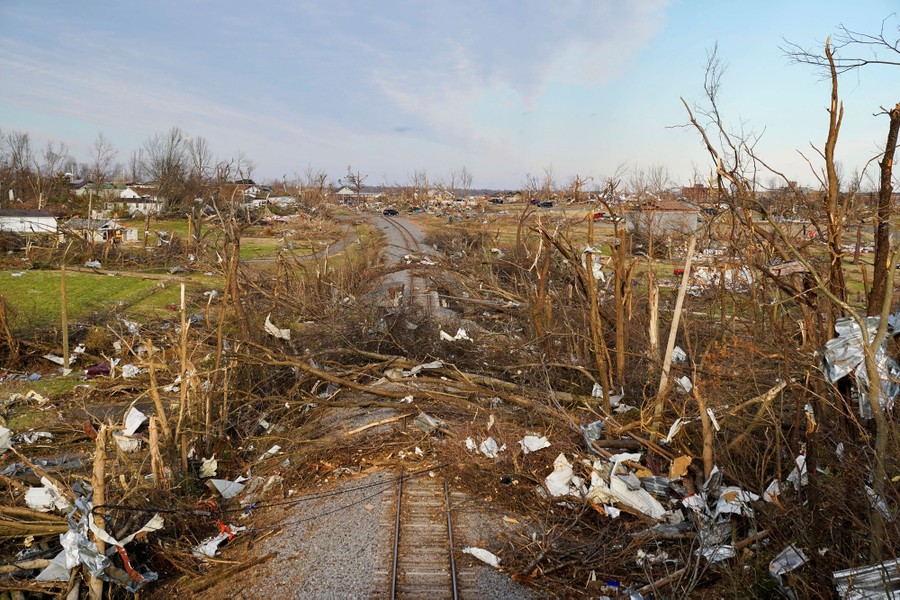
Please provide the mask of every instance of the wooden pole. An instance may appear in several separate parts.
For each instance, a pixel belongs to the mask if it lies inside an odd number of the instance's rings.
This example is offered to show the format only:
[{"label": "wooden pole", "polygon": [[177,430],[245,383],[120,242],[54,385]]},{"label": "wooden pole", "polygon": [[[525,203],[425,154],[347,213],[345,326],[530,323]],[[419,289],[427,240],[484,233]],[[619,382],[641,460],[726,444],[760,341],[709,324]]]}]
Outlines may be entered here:
[{"label": "wooden pole", "polygon": [[652,259],[648,257],[648,293],[649,315],[649,342],[651,358],[654,364],[659,363],[660,359],[659,330],[659,287],[656,281],[653,266]]},{"label": "wooden pole", "polygon": [[[148,367],[150,378],[150,386],[149,393],[154,404],[160,424],[163,430],[163,434],[167,442],[171,442],[172,434],[170,430],[164,405],[162,403],[159,393],[156,375],[156,368],[153,344],[151,339],[147,339],[148,361]],[[180,384],[184,386],[184,380]]]},{"label": "wooden pole", "polygon": [[62,346],[63,344],[63,364],[64,372],[70,368],[68,329],[67,294],[65,261],[63,262],[61,266],[60,292],[61,308]]},{"label": "wooden pole", "polygon": [[713,449],[714,433],[710,417],[707,412],[707,408],[705,400],[700,394],[696,379],[696,369],[694,372],[694,385],[692,389],[696,402],[697,402],[701,420],[703,436],[703,452],[704,478],[708,479],[712,471],[714,464],[714,454]]},{"label": "wooden pole", "polygon": [[[93,489],[92,504],[96,506],[105,504],[105,470],[107,429],[105,425],[101,425],[96,440],[96,448],[93,462],[92,485]],[[102,600],[104,581],[92,575],[89,578],[89,597],[93,600]],[[96,525],[100,530],[105,530],[105,525],[103,519],[103,509],[95,509],[93,518]],[[97,548],[101,555],[105,552],[106,546],[103,540],[94,535]]]},{"label": "wooden pole", "polygon": [[156,417],[150,417],[149,422],[149,447],[151,459],[151,471],[153,475],[155,485],[164,489],[168,487],[168,483],[165,474],[165,469],[161,453],[159,447],[159,436],[158,432],[159,426],[159,419]]},{"label": "wooden pole", "polygon": [[663,366],[658,391],[657,401],[654,412],[654,437],[658,434],[659,420],[663,411],[664,403],[662,396],[668,384],[672,361],[672,357],[689,279],[692,260],[696,244],[696,237],[692,234],[689,241],[688,250],[681,282],[678,293],[663,362]]},{"label": "wooden pole", "polygon": [[[187,407],[188,397],[187,350],[187,341],[188,325],[186,316],[185,285],[181,283],[180,294],[181,328],[180,353],[180,359],[181,365],[180,369],[181,379],[179,417],[176,429],[176,439],[181,445],[181,463],[183,472],[187,472],[187,436],[184,430],[184,418]],[[190,410],[188,415],[189,419],[196,416],[193,410]]]},{"label": "wooden pole", "polygon": [[625,296],[627,280],[627,274],[625,250],[625,232],[623,227],[618,238],[618,244],[615,251],[615,260],[614,279],[615,287],[614,296],[616,307],[616,326],[615,330],[616,346],[616,378],[619,386],[623,386],[625,382],[626,340]]}]

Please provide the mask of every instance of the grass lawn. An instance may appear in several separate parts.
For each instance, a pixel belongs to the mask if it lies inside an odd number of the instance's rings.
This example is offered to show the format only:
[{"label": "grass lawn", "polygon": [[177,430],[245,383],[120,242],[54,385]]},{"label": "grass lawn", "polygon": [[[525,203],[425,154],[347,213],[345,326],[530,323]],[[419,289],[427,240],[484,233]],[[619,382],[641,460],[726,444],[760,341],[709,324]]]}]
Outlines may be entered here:
[{"label": "grass lawn", "polygon": [[283,246],[278,239],[270,238],[246,238],[242,237],[240,241],[240,257],[244,260],[257,258],[274,257]]},{"label": "grass lawn", "polygon": [[[171,219],[161,219],[151,218],[150,226],[151,236],[150,240],[155,243],[155,234],[152,232],[161,231],[166,231],[171,232],[183,239],[187,238],[188,234],[188,222],[187,218]],[[131,219],[119,221],[124,227],[137,227],[140,236],[143,236],[146,219]],[[204,223],[204,232],[207,228]]]},{"label": "grass lawn", "polygon": [[[179,302],[180,290],[178,284],[128,277],[111,277],[87,273],[67,272],[66,276],[69,320],[74,321],[86,318],[97,312],[101,313],[111,310],[121,303],[126,306],[126,314],[131,318],[142,320],[169,304]],[[14,331],[22,331],[35,327],[45,327],[60,321],[61,306],[60,297],[60,271],[33,270],[24,272],[19,278],[11,275],[17,271],[0,271],[0,292],[5,298],[9,310],[10,324]]]}]

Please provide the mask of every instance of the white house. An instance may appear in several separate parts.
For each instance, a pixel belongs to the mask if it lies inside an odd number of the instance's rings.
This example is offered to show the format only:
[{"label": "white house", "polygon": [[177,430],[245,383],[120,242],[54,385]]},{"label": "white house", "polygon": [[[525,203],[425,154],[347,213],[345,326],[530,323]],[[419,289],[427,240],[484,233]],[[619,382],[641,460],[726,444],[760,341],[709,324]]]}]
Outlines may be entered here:
[{"label": "white house", "polygon": [[121,190],[121,184],[108,183],[104,183],[98,186],[92,182],[73,183],[69,187],[74,190],[76,196],[80,197],[85,195],[108,199],[114,198],[118,196]]},{"label": "white house", "polygon": [[335,193],[341,203],[345,203],[352,200],[356,199],[358,195],[360,199],[366,201],[371,200],[375,200],[383,196],[382,192],[369,188],[362,188],[358,194],[355,189],[348,186],[344,186]]},{"label": "white house", "polygon": [[140,188],[133,186],[127,186],[125,189],[120,191],[118,199],[110,200],[104,203],[104,210],[114,213],[133,215],[159,214],[162,209],[163,203],[151,188]]},{"label": "white house", "polygon": [[30,233],[45,234],[57,234],[58,227],[56,218],[47,211],[39,210],[7,209],[0,209],[0,231],[7,232],[30,234]]}]

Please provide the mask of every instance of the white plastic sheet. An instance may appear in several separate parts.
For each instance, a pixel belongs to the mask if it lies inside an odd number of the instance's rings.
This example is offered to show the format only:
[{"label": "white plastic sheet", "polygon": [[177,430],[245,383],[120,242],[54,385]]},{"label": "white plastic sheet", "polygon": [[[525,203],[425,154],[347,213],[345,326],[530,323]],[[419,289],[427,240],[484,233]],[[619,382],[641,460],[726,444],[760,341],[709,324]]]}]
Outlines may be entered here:
[{"label": "white plastic sheet", "polygon": [[271,320],[271,314],[268,314],[264,324],[265,331],[274,337],[285,340],[290,340],[290,336],[291,332],[290,329],[283,329],[276,326]]},{"label": "white plastic sheet", "polygon": [[526,435],[518,442],[522,450],[523,454],[528,454],[552,446],[546,437],[540,437],[532,435]]},{"label": "white plastic sheet", "polygon": [[123,432],[126,435],[133,435],[137,430],[147,419],[146,415],[136,408],[132,407],[127,414],[125,418],[125,422]]},{"label": "white plastic sheet", "polygon": [[477,547],[467,547],[462,550],[463,553],[471,555],[485,563],[496,568],[499,568],[500,558],[488,551]]},{"label": "white plastic sheet", "polygon": [[471,339],[468,335],[465,329],[459,328],[456,334],[452,336],[440,329],[440,339],[443,341],[449,341],[451,342],[456,341],[467,340],[471,341]]},{"label": "white plastic sheet", "polygon": [[499,446],[493,437],[489,437],[479,445],[479,451],[485,456],[490,459],[494,459],[502,452],[506,450],[506,445]]}]

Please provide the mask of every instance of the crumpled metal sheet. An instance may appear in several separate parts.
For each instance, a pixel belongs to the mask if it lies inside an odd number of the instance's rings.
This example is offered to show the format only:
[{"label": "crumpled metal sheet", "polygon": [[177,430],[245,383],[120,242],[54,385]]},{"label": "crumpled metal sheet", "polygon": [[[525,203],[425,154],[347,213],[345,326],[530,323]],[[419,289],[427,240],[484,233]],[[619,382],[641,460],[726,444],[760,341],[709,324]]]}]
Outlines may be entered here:
[{"label": "crumpled metal sheet", "polygon": [[81,517],[77,522],[70,517],[68,531],[60,535],[60,542],[63,549],[35,579],[39,581],[68,581],[70,569],[84,564],[92,576],[122,586],[129,591],[136,592],[147,583],[158,579],[158,574],[151,571],[140,573],[132,570],[128,573],[115,567],[111,560],[98,549],[96,543],[87,537],[89,531],[109,544],[106,554],[111,555],[130,542],[137,538],[162,528],[164,524],[162,517],[158,514],[154,515],[143,528],[120,541],[98,527],[94,522],[92,511],[93,505],[82,496],[74,501]]},{"label": "crumpled metal sheet", "polygon": [[[865,366],[862,333],[856,321],[848,317],[842,317],[835,322],[836,337],[828,341],[822,351],[821,368],[827,379],[833,383],[853,373],[858,387],[859,413],[862,418],[872,418],[871,408],[868,401],[869,382]],[[881,390],[880,403],[885,410],[891,410],[894,402],[900,393],[900,385],[890,379],[900,377],[900,364],[887,354],[885,343],[876,352],[875,358],[881,378]],[[888,334],[894,336],[900,333],[900,312],[888,316]],[[875,335],[880,323],[880,316],[866,317],[866,327],[870,339]]]},{"label": "crumpled metal sheet", "polygon": [[809,562],[809,559],[801,549],[793,545],[788,545],[770,562],[769,567],[770,576],[775,584],[784,596],[792,600],[797,600],[797,596],[793,589],[791,589],[785,580],[784,575],[797,569]]},{"label": "crumpled metal sheet", "polygon": [[900,598],[900,591],[896,588],[900,582],[900,559],[889,559],[882,562],[868,566],[837,571],[833,573],[834,583],[839,597],[852,600],[871,599],[887,599]]}]

